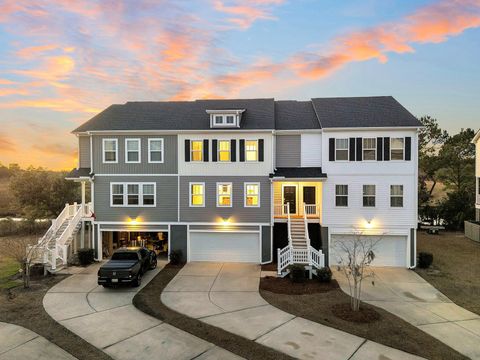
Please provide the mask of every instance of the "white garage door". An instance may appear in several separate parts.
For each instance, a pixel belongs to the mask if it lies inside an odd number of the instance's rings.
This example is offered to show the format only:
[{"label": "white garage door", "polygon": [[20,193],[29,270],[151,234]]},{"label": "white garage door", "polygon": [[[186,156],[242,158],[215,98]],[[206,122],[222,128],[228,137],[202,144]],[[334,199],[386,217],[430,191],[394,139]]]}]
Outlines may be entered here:
[{"label": "white garage door", "polygon": [[[375,256],[372,266],[384,266],[407,267],[406,262],[407,236],[384,236],[376,245],[374,250]],[[353,239],[352,235],[331,235],[330,254],[330,261],[331,265],[337,264],[337,260],[336,251],[340,250],[335,246],[337,240],[338,241],[342,239]],[[373,237],[373,241],[377,241],[379,237]]]},{"label": "white garage door", "polygon": [[259,233],[207,232],[191,232],[190,234],[190,261],[246,262],[260,263]]}]

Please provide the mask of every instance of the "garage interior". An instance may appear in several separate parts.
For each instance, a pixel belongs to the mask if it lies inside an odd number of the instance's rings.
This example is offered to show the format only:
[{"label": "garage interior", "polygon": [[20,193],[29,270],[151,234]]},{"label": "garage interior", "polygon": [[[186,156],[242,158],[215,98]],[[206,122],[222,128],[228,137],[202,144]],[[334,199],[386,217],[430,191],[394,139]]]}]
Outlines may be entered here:
[{"label": "garage interior", "polygon": [[141,246],[153,251],[157,254],[157,257],[163,258],[167,258],[168,254],[168,231],[151,232],[127,231],[102,231],[102,250],[103,258],[110,258],[115,250],[122,247]]}]

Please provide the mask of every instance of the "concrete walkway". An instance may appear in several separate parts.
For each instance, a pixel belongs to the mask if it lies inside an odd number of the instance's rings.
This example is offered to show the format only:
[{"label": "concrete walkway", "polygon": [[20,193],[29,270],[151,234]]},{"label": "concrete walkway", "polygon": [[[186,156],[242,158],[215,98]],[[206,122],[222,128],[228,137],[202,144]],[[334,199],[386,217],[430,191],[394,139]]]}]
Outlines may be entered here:
[{"label": "concrete walkway", "polygon": [[[43,305],[48,314],[61,324],[85,340],[103,351],[115,359],[149,359],[155,358],[170,359],[242,359],[225,350],[148,315],[135,308],[132,304],[132,299],[141,288],[124,287],[115,289],[107,289],[97,285],[97,272],[100,265],[96,264],[84,269],[69,277],[50,289],[43,299]],[[146,285],[166,264],[159,261],[158,268],[145,274],[142,280],[142,287]]]},{"label": "concrete walkway", "polygon": [[161,296],[162,303],[176,311],[257,342],[300,359],[347,360],[387,359],[396,360],[412,360],[421,358],[406,353],[290,314],[280,310],[267,303],[258,292],[261,271],[260,266],[252,264],[216,263],[193,262],[187,264],[167,286]]},{"label": "concrete walkway", "polygon": [[[456,305],[444,295],[413,271],[402,268],[374,268],[375,276],[373,286],[370,278],[362,283],[362,300],[392,313],[431,335],[461,353],[473,359],[480,359],[480,317],[476,314],[466,310]],[[343,274],[334,270],[334,275],[343,290],[348,294],[348,284]]]},{"label": "concrete walkway", "polygon": [[52,343],[43,337],[32,331],[20,326],[8,323],[0,322],[0,360],[73,360],[77,359],[56,345]]}]

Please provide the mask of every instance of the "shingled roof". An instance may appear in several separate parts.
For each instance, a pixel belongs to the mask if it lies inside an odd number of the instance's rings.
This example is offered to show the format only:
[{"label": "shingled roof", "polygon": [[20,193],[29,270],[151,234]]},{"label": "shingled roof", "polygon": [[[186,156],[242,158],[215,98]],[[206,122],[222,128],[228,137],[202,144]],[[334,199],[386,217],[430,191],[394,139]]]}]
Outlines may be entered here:
[{"label": "shingled roof", "polygon": [[327,98],[316,98],[312,99],[313,104],[319,121],[322,128],[346,128],[369,127],[418,127],[422,126],[418,119],[415,117],[391,96],[382,96],[380,97],[349,97]]},{"label": "shingled roof", "polygon": [[390,127],[420,127],[421,123],[407,110],[391,96],[378,97],[315,98],[310,101],[277,101],[270,99],[205,100],[189,101],[157,102],[128,102],[122,105],[112,105],[73,131],[75,133],[91,131],[140,130],[215,130],[210,128],[209,114],[205,110],[233,110],[246,109],[242,116],[240,130],[293,130],[331,128]]}]

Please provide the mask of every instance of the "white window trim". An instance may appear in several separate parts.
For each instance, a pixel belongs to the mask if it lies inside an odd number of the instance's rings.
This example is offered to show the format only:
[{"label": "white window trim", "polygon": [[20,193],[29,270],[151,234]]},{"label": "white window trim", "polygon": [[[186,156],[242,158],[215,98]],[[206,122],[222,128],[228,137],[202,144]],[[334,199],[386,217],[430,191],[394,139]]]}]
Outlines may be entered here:
[{"label": "white window trim", "polygon": [[[232,182],[217,182],[216,185],[216,205],[217,207],[226,208],[231,208],[233,204],[233,186]],[[222,185],[229,185],[230,187],[230,205],[220,205],[219,202],[219,186]]]},{"label": "white window trim", "polygon": [[[205,186],[205,182],[189,182],[189,206],[192,207],[205,207],[205,194],[206,190]],[[193,205],[192,202],[192,185],[202,185],[203,187],[203,201],[202,205]]]},{"label": "white window trim", "polygon": [[[362,138],[362,161],[371,162],[377,161],[377,148],[376,141],[377,143],[377,138],[369,137],[365,137],[367,138]],[[367,150],[373,150],[375,155],[375,158],[372,160],[365,160],[364,151]],[[364,140],[367,139],[374,139],[374,147],[369,149],[365,149],[364,144]]]},{"label": "white window trim", "polygon": [[[231,140],[226,140],[222,139],[217,141],[217,162],[224,163],[228,163],[232,162],[232,151]],[[228,161],[224,161],[220,160],[220,151],[221,153],[220,146],[220,142],[228,142],[229,144],[229,159]]]},{"label": "white window trim", "polygon": [[[235,128],[239,127],[239,115],[237,114],[230,114],[214,113],[212,114],[211,115],[211,126],[212,128],[219,127],[225,128],[226,127],[230,127]],[[227,116],[233,116],[234,119],[233,123],[227,123]],[[221,123],[217,123],[216,121],[216,117],[222,117],[222,121]]]},{"label": "white window trim", "polygon": [[[405,137],[391,137],[390,140],[390,161],[396,161],[400,162],[401,161],[405,161]],[[403,155],[402,159],[396,159],[392,160],[392,150],[394,150],[394,149],[392,147],[392,140],[395,139],[402,139],[403,141],[402,155]],[[396,150],[399,150],[399,148],[397,148]]]},{"label": "white window trim", "polygon": [[[110,182],[110,207],[156,207],[157,192],[156,191],[156,182]],[[128,185],[139,185],[139,205],[128,205]],[[150,205],[151,204],[145,205],[143,203],[143,185],[153,185],[154,189],[154,204]],[[113,185],[123,185],[123,205],[113,205]]]},{"label": "white window trim", "polygon": [[[342,209],[349,208],[350,204],[350,198],[349,200],[350,194],[350,188],[349,184],[334,184],[334,207]],[[337,196],[347,197],[347,206],[337,206],[336,197],[337,199],[336,187],[339,186],[347,186],[347,195],[339,195]]]},{"label": "white window trim", "polygon": [[[259,163],[259,139],[245,139],[244,150],[244,152],[245,162],[252,163]],[[250,141],[255,141],[257,145],[256,146],[256,154],[257,152],[256,160],[247,160],[247,142]]]},{"label": "white window trim", "polygon": [[[141,163],[141,139],[139,138],[125,138],[125,163]],[[134,151],[128,151],[128,148],[127,143],[130,141],[137,141],[138,143],[138,161],[129,161],[128,158],[128,153],[131,152],[136,152]]]},{"label": "white window trim", "polygon": [[[405,208],[405,186],[402,184],[391,184],[389,187],[389,207],[392,209],[401,209]],[[391,186],[401,186],[402,188],[402,195],[392,195],[392,190]],[[402,206],[392,206],[392,202],[391,201],[392,197],[399,198],[401,197],[402,199]]]},{"label": "white window trim", "polygon": [[[349,138],[335,138],[335,162],[349,162],[350,146],[350,142]],[[347,153],[347,159],[345,160],[339,160],[337,159],[337,147],[336,143],[337,139],[340,140],[347,140],[347,148],[345,149],[338,149],[338,150],[345,151],[346,149]]]},{"label": "white window trim", "polygon": [[[377,185],[375,184],[362,184],[362,196],[361,203],[363,208],[371,209],[375,209],[377,206]],[[373,206],[365,206],[363,202],[365,196],[374,198],[375,205]],[[363,186],[374,186],[374,194],[372,195],[365,195],[363,190]]]},{"label": "white window trim", "polygon": [[[116,138],[103,138],[102,141],[102,159],[103,163],[118,163],[118,152],[119,154],[118,147],[118,139]],[[105,145],[106,141],[114,141],[115,143],[115,161],[106,161],[105,156]]]},{"label": "white window trim", "polygon": [[[261,205],[260,195],[261,191],[260,182],[245,182],[244,185],[244,207],[249,208],[259,208]],[[247,205],[247,186],[250,185],[257,185],[258,187],[258,195],[257,193],[258,199],[258,205]]]},{"label": "white window trim", "polygon": [[[203,139],[190,139],[190,162],[196,163],[200,163],[204,162],[204,143]],[[202,148],[200,152],[201,154],[201,160],[193,160],[193,152],[192,148],[193,146],[193,142],[201,142],[202,146]]]},{"label": "white window trim", "polygon": [[[164,157],[165,159],[164,152],[164,139],[162,138],[149,138],[148,141],[148,163],[164,163]],[[160,141],[161,143],[161,161],[157,161],[151,160],[151,142],[154,141]]]}]

